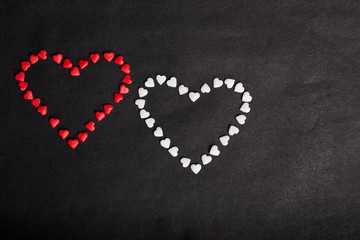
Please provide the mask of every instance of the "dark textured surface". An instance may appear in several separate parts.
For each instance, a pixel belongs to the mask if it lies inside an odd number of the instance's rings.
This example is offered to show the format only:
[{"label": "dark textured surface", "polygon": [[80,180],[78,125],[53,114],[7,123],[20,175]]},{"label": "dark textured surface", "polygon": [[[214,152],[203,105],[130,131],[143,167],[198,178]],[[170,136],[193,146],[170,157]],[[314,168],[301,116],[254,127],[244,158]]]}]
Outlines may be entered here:
[{"label": "dark textured surface", "polygon": [[[70,4],[63,1],[1,1],[0,118],[1,134],[0,181],[1,187],[0,222],[2,239],[356,239],[360,236],[360,67],[360,1],[210,1],[80,1]],[[136,90],[146,78],[160,73],[177,77],[180,82],[195,90],[204,82],[210,83],[214,76],[222,78],[231,77],[242,81],[254,98],[246,124],[218,158],[196,175],[185,169],[162,148],[139,116],[134,102]],[[123,54],[131,66],[134,83],[128,95],[88,138],[87,142],[72,150],[22,96],[13,77],[19,69],[19,61],[43,48],[51,53],[60,52],[74,60],[87,57],[89,52],[110,50]],[[233,118],[238,107],[231,104],[232,96],[220,90],[191,104],[167,88],[158,88],[150,94],[148,104],[167,133],[195,160],[224,129]],[[30,88],[75,131],[104,103],[111,101],[112,94],[119,81],[119,71],[101,63],[98,68],[89,68],[75,81],[50,60],[31,69]]]}]

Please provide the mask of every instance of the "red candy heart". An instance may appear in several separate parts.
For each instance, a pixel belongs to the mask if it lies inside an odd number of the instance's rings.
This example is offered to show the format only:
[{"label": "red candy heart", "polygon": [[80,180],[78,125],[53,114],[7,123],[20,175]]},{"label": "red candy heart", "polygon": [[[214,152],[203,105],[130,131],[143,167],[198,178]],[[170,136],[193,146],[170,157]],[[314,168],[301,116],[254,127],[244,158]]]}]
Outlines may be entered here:
[{"label": "red candy heart", "polygon": [[132,83],[132,81],[130,77],[130,75],[125,75],[122,81],[123,83],[130,84]]},{"label": "red candy heart", "polygon": [[28,85],[28,83],[23,81],[21,82],[19,82],[18,85],[21,91],[25,91]]},{"label": "red candy heart", "polygon": [[80,140],[80,141],[85,142],[86,138],[87,140],[88,134],[85,132],[79,132],[78,135],[77,135]]},{"label": "red candy heart", "polygon": [[115,58],[114,63],[118,64],[119,65],[123,65],[124,63],[123,56],[120,55]]},{"label": "red candy heart", "polygon": [[63,67],[66,68],[70,69],[70,67],[71,69],[73,65],[70,60],[71,59],[65,58],[67,59],[64,59],[63,63]]},{"label": "red candy heart", "polygon": [[[19,81],[18,85],[21,91],[25,92],[23,96],[25,100],[31,100],[31,104],[35,107],[40,114],[44,116],[48,114],[47,106],[42,104],[40,107],[41,102],[40,98],[34,98],[33,94],[31,90],[27,90],[28,82],[25,82],[25,75],[24,71],[27,71],[31,65],[37,63],[39,59],[46,60],[47,58],[47,54],[46,50],[41,50],[37,55],[31,54],[28,61],[21,61],[21,67],[23,71],[21,71],[15,75],[15,79]],[[63,59],[63,55],[60,53],[52,55],[52,60],[65,68],[71,69],[69,74],[72,76],[80,76],[80,69],[83,69],[89,65],[89,61],[83,59],[79,60],[79,67],[73,66],[69,58]],[[114,93],[114,101],[117,103],[123,99],[123,94],[129,93],[129,89],[123,84],[131,84],[132,81],[129,75],[125,75],[119,89],[119,93]],[[114,108],[112,104],[103,104],[103,112],[99,111],[95,111],[95,116],[98,121],[100,121],[105,118],[106,114],[110,114]],[[69,147],[76,148],[80,141],[85,142],[88,137],[88,132],[78,132],[77,137],[79,139],[68,139]],[[113,61],[118,65],[122,65],[121,71],[126,72],[130,72],[130,67],[128,63],[124,65],[124,58],[119,54]],[[68,129],[60,129],[58,133],[62,139],[66,139],[70,133]],[[53,117],[48,120],[53,129],[60,124],[60,120]],[[110,63],[114,57],[114,52],[105,52],[103,55],[105,59]],[[95,121],[90,121],[84,125],[91,132],[95,130]],[[92,53],[90,56],[91,61],[94,63],[98,62],[100,58],[100,54],[96,53]]]},{"label": "red candy heart", "polygon": [[85,127],[90,131],[94,131],[95,129],[95,122],[93,121],[89,121],[86,125],[85,123]]},{"label": "red candy heart", "polygon": [[50,118],[49,121],[50,125],[54,128],[60,123],[60,120],[56,118]]},{"label": "red candy heart", "polygon": [[46,50],[42,50],[36,55],[43,60],[46,60],[47,58],[47,54]]},{"label": "red candy heart", "polygon": [[25,76],[24,72],[19,72],[19,73],[15,75],[15,79],[19,81],[24,81],[25,80]]},{"label": "red candy heart", "polygon": [[40,103],[40,99],[38,98],[34,99],[33,100],[32,98],[31,103],[35,108],[39,107]]},{"label": "red candy heart", "polygon": [[110,104],[106,104],[102,107],[104,108],[104,112],[107,114],[111,114],[109,113],[113,110],[113,106]]},{"label": "red candy heart", "polygon": [[37,108],[37,110],[41,115],[45,116],[47,113],[47,106],[45,105],[43,106],[41,106]]},{"label": "red candy heart", "polygon": [[77,146],[79,142],[77,139],[69,139],[68,141],[68,145],[73,149],[75,149]]},{"label": "red candy heart", "polygon": [[73,67],[71,71],[70,72],[71,75],[74,76],[79,76],[80,75],[80,71],[79,71],[78,67]]},{"label": "red candy heart", "polygon": [[130,65],[128,64],[124,64],[121,68],[121,69],[124,73],[129,74],[130,72]]},{"label": "red candy heart", "polygon": [[100,55],[97,53],[92,53],[91,55],[90,53],[90,58],[93,63],[95,63],[100,59]]},{"label": "red candy heart", "polygon": [[63,56],[61,53],[57,53],[59,54],[56,54],[52,56],[52,60],[58,64],[60,64],[62,60]]},{"label": "red candy heart", "polygon": [[59,130],[59,134],[62,139],[66,139],[69,134],[69,131],[65,129],[66,130]]},{"label": "red candy heart", "polygon": [[121,94],[125,94],[129,92],[129,88],[128,88],[123,84],[121,84],[119,89],[119,93]]},{"label": "red candy heart", "polygon": [[103,55],[105,59],[109,62],[111,62],[112,58],[113,60],[114,54],[113,52],[107,52],[109,53],[104,53]]},{"label": "red candy heart", "polygon": [[33,98],[33,94],[31,90],[27,90],[27,91],[24,95],[24,99],[28,100],[32,100]]},{"label": "red candy heart", "polygon": [[95,114],[95,116],[99,122],[100,121],[103,119],[104,119],[105,115],[105,114],[106,113],[102,112],[97,111]]},{"label": "red candy heart", "polygon": [[88,67],[88,61],[86,60],[80,60],[79,63],[80,69],[84,69],[87,65]]},{"label": "red candy heart", "polygon": [[34,55],[30,55],[30,60],[31,64],[36,64],[34,63],[38,62],[39,58],[38,56]]},{"label": "red candy heart", "polygon": [[115,93],[114,96],[114,102],[119,103],[122,99],[123,101],[123,96],[121,94],[117,93]]},{"label": "red candy heart", "polygon": [[21,61],[21,67],[23,71],[27,71],[27,70],[31,65],[31,63],[27,61]]}]

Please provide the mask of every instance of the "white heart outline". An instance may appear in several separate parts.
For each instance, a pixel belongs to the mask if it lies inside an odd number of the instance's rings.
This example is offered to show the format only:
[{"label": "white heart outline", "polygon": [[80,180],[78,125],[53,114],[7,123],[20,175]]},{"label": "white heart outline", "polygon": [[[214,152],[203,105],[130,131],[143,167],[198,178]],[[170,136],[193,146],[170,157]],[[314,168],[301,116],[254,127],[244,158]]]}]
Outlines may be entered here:
[{"label": "white heart outline", "polygon": [[[177,93],[181,96],[188,96],[189,101],[190,103],[194,103],[201,98],[202,95],[209,94],[205,92],[202,92],[199,88],[199,92],[194,90],[190,91],[190,88],[189,88],[183,84],[181,84],[176,81],[176,86],[168,86],[168,84],[162,84],[173,78],[178,79],[174,77],[169,78],[169,79],[164,75],[157,75],[154,79],[158,80],[158,77],[165,78],[162,83],[158,82],[158,81],[154,81],[155,85],[153,88],[160,85],[169,87],[171,89],[175,89]],[[222,84],[220,87],[212,88],[214,89],[218,89],[225,86],[226,89],[231,90],[236,94],[240,94],[243,95],[245,91],[249,94],[251,94],[247,91],[246,91],[242,83],[240,82],[236,82],[231,88],[227,87],[227,84]],[[190,163],[185,166],[182,166],[185,168],[189,166],[190,166],[190,168],[194,174],[198,174],[202,167],[208,164],[204,164],[200,161],[195,163]],[[157,138],[161,137],[160,142],[159,140],[160,143],[161,139],[169,138],[171,142],[172,142],[170,138],[165,135],[163,130],[161,126],[157,126],[153,125],[152,127],[147,126],[152,129],[153,127],[155,130],[159,128],[162,130],[162,136],[155,136],[155,138]],[[187,93],[181,94],[179,93],[178,88],[180,86],[187,87],[185,88],[189,89]],[[189,99],[189,94],[191,94],[192,93],[197,93],[201,95],[194,101],[190,98]],[[221,145],[215,143],[211,144],[208,151],[208,155],[211,156],[209,152],[211,148],[215,146],[219,149],[219,146],[225,147],[229,145],[223,146],[225,145],[219,144]],[[171,157],[179,157],[179,163],[183,165],[182,161],[180,160],[184,158],[189,159],[192,161],[191,159],[185,156],[180,156],[180,154],[173,156],[169,153]],[[236,91],[236,86],[241,86],[243,89],[243,91]],[[150,89],[146,88],[145,83],[144,85],[139,87],[140,88],[147,89],[149,94]],[[177,146],[173,145],[169,148],[177,148],[178,152],[180,152],[180,150]],[[242,101],[241,106],[242,106],[246,103],[245,105],[251,105],[247,102],[244,102],[241,100]],[[212,84],[202,83],[204,84],[200,84],[200,88],[205,84],[212,86]],[[246,113],[241,111],[240,110],[240,114],[244,115]],[[200,158],[201,160],[201,156],[206,155],[203,153],[200,154]],[[234,124],[228,124],[228,128]],[[238,133],[231,135],[228,136],[231,137],[237,134]],[[139,100],[144,98],[139,96]],[[200,165],[200,169],[198,169],[197,165]],[[228,134],[228,130],[227,132],[223,135]],[[214,156],[212,155],[213,158],[219,156]],[[140,111],[146,109],[142,108],[144,109],[140,109]],[[141,119],[146,121],[148,119]],[[155,118],[151,117],[153,119],[156,121]],[[194,169],[198,170],[199,171],[194,171]],[[243,124],[239,125],[243,127]],[[144,97],[148,95],[147,93]],[[218,78],[213,78],[216,79],[220,79]],[[149,111],[150,115],[152,114]],[[237,114],[235,117],[238,116]]]}]

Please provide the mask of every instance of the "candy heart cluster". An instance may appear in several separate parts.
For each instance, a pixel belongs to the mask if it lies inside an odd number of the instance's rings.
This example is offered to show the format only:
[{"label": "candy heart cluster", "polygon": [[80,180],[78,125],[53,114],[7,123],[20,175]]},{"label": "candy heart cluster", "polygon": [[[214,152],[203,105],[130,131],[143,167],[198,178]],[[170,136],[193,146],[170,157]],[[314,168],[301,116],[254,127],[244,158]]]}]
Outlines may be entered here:
[{"label": "candy heart cluster", "polygon": [[[32,90],[28,89],[28,81],[25,77],[25,72],[33,65],[37,63],[40,59],[44,61],[47,60],[47,50],[41,50],[37,55],[31,54],[28,60],[21,61],[21,68],[22,70],[15,75],[15,79],[17,80],[20,91],[24,92],[23,98],[31,102],[31,103],[41,115],[46,116],[48,112],[48,108],[38,97],[34,97]],[[130,75],[130,65],[124,62],[123,56],[118,55],[113,62],[117,65],[114,66],[120,66],[120,70],[125,74],[117,92],[115,92],[113,98],[115,103],[119,102],[123,99],[123,95],[129,92],[128,84],[129,86],[132,82]],[[78,66],[76,66],[71,62],[69,58],[64,58],[61,53],[51,55],[52,60],[59,65],[66,69],[69,69],[70,76],[76,77],[80,76],[80,72],[90,65],[88,60],[82,59],[78,61]],[[80,141],[85,142],[88,136],[87,131],[78,131],[77,138],[69,138],[67,141],[68,145],[73,149],[77,147]],[[103,104],[103,109],[96,111],[94,115],[97,121],[100,121],[104,119],[106,115],[110,114],[114,107],[112,104]],[[60,123],[60,119],[54,116],[49,117],[49,122],[52,128],[57,128]],[[60,137],[65,140],[70,134],[69,130],[62,126],[58,131]],[[87,130],[91,132],[95,130],[95,120],[89,120],[84,126]],[[89,57],[92,63],[95,64],[101,59],[100,53],[91,53]],[[111,62],[116,55],[112,52],[106,52],[102,55],[107,62]]]},{"label": "candy heart cluster", "polygon": [[[182,84],[178,84],[177,80],[174,76],[168,79],[163,75],[158,75],[154,78],[149,78],[144,82],[144,86],[138,88],[138,92],[139,98],[135,100],[135,103],[139,109],[140,118],[145,120],[147,127],[153,129],[153,133],[155,137],[160,138],[160,145],[167,150],[172,157],[178,157],[180,149],[175,145],[173,145],[171,139],[165,136],[163,129],[159,126],[155,126],[156,121],[154,117],[152,117],[149,111],[145,110],[146,100],[143,98],[148,95],[150,89],[158,85],[163,85],[166,81],[166,85],[170,88],[177,89],[180,96],[187,96],[192,103],[196,102],[201,96],[200,92],[205,95],[209,93],[213,90],[224,86],[228,89],[237,94],[242,94],[242,102],[239,109],[240,113],[235,118],[240,125],[244,125],[247,117],[243,114],[250,112],[250,108],[249,103],[253,100],[249,92],[245,90],[242,83],[237,82],[233,79],[220,80],[218,77],[213,79],[212,89],[206,82],[200,87],[200,91],[190,91],[189,88]],[[192,163],[191,159],[185,156],[180,157],[179,161],[185,169],[189,166],[193,173],[198,174],[202,168],[202,166],[209,164],[214,158],[220,156],[219,144],[216,143],[211,145],[208,152],[200,155],[202,164],[198,163]],[[223,147],[227,146],[231,137],[239,133],[239,127],[230,124],[226,134],[219,136],[218,140]]]}]

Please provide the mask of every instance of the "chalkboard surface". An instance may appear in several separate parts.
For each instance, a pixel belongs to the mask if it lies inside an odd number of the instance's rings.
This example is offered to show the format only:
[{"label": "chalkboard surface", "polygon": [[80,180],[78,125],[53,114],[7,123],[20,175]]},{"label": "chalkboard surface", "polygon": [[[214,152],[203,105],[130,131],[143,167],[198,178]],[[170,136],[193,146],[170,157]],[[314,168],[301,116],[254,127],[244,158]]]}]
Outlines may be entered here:
[{"label": "chalkboard surface", "polygon": [[[1,1],[0,84],[0,182],[1,186],[0,203],[1,239],[279,239],[359,239],[360,229],[360,1],[219,1]],[[178,82],[198,92],[202,83],[211,84],[215,76],[221,79],[232,78],[243,83],[252,96],[251,110],[239,133],[230,139],[228,146],[196,175],[188,168],[183,168],[177,158],[171,157],[139,116],[139,110],[134,103],[138,89],[148,77],[154,77],[158,74],[177,77]],[[239,98],[224,89],[215,90],[193,103],[165,85],[152,89],[147,98],[146,106],[175,144],[194,162],[201,162],[200,157],[230,124],[236,124],[234,117],[239,111]],[[49,124],[48,117],[58,116],[70,131],[71,138],[106,103],[110,103],[123,75],[119,69],[103,60],[94,67],[90,61],[79,77],[71,77],[68,71],[50,60],[52,54],[61,53],[76,65],[79,59],[89,59],[90,52],[122,54],[131,68],[131,90],[100,123],[96,122],[96,130],[73,151]],[[20,71],[20,62],[43,49],[47,50],[49,59],[31,67],[26,73],[30,88],[48,107],[49,116],[41,116],[23,96],[13,76]]]}]

